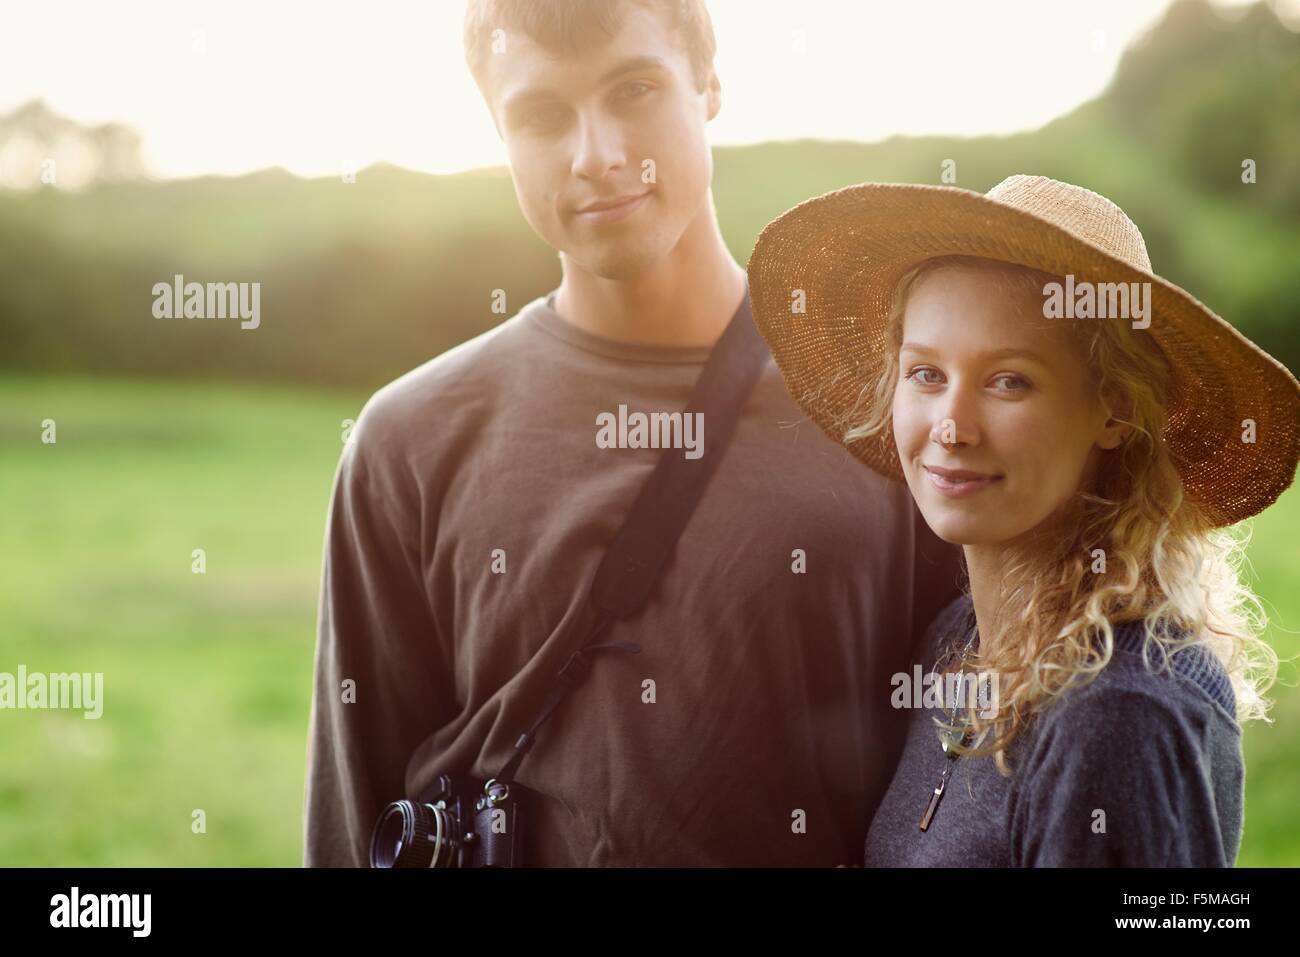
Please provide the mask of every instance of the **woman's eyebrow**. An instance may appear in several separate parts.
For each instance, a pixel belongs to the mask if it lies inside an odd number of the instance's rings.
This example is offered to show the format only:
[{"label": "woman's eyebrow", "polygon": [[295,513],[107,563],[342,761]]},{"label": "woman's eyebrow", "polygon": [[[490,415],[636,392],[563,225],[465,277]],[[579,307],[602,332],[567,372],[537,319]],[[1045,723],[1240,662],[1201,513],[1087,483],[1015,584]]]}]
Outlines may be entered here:
[{"label": "woman's eyebrow", "polygon": [[[986,359],[1024,358],[1044,365],[1048,364],[1042,356],[1032,350],[1012,347],[983,351],[976,354],[977,359]],[[909,351],[924,355],[939,355],[938,350],[919,343],[904,342],[899,351]]]}]

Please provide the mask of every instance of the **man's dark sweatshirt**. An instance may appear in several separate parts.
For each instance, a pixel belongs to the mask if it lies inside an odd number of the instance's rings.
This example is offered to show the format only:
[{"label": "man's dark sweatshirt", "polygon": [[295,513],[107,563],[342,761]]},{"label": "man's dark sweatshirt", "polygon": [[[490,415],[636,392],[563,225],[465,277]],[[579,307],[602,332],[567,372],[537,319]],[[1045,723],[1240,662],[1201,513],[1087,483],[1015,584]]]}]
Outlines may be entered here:
[{"label": "man's dark sweatshirt", "polygon": [[[722,461],[642,614],[612,627],[604,639],[637,641],[641,654],[598,656],[586,680],[545,724],[516,779],[541,796],[527,823],[526,862],[541,866],[831,866],[859,861],[869,822],[901,751],[905,722],[890,705],[890,676],[914,660],[913,640],[957,594],[957,550],[938,541],[920,520],[906,488],[870,472],[802,415],[769,358]],[[552,309],[550,296],[535,300],[502,325],[424,364],[379,390],[366,404],[339,463],[327,521],[306,784],[305,860],[309,866],[366,866],[374,818],[387,802],[416,794],[441,770],[468,771],[482,779],[497,773],[552,686],[556,673],[596,622],[587,589],[605,550],[661,450],[598,446],[598,414],[681,411],[710,350],[623,344],[579,330]]]}]

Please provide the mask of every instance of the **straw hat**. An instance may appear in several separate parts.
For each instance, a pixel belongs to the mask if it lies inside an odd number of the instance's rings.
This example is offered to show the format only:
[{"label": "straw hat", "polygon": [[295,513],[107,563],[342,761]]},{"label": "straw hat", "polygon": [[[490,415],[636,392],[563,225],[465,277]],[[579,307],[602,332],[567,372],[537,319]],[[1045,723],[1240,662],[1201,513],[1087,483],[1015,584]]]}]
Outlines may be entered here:
[{"label": "straw hat", "polygon": [[[1164,436],[1189,496],[1200,503],[1216,526],[1229,525],[1264,510],[1292,483],[1300,453],[1300,388],[1291,373],[1187,292],[1153,273],[1140,230],[1117,205],[1087,189],[1039,176],[1014,175],[983,195],[956,187],[875,183],[846,187],[800,203],[765,226],[748,264],[753,317],[784,377],[789,392],[815,422],[840,443],[863,390],[881,373],[885,326],[897,282],[909,269],[927,259],[945,255],[976,256],[1018,264],[1087,282],[1151,282],[1149,332],[1171,363],[1174,386]],[[847,444],[854,457],[889,478],[904,480],[892,435],[886,433]],[[1255,442],[1243,442],[1244,420],[1255,421]]]}]

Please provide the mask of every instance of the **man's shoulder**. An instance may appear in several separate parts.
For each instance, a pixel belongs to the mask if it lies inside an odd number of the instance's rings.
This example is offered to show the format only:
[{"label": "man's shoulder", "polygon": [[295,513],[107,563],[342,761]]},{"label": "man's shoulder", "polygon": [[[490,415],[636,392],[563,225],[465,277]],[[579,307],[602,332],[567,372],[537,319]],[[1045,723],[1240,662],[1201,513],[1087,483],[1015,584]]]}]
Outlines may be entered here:
[{"label": "man's shoulder", "polygon": [[469,419],[491,401],[495,385],[503,382],[530,354],[527,342],[529,313],[543,301],[539,299],[531,302],[502,323],[428,360],[377,389],[364,404],[354,430],[354,437],[363,438],[369,444],[407,443],[415,437],[429,434],[432,423],[436,421],[446,427],[460,420]]}]

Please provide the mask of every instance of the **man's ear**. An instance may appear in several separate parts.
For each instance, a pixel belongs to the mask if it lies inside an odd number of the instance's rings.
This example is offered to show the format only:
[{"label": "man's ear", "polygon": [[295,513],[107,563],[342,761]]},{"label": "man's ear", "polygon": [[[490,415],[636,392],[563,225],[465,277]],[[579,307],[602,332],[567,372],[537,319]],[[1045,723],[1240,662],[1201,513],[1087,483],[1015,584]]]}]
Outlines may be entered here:
[{"label": "man's ear", "polygon": [[710,121],[720,112],[721,100],[720,81],[714,68],[710,68],[705,91],[707,98],[707,120]]}]

